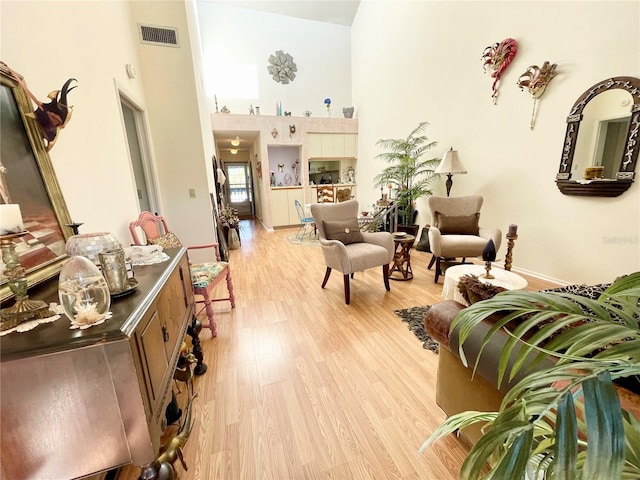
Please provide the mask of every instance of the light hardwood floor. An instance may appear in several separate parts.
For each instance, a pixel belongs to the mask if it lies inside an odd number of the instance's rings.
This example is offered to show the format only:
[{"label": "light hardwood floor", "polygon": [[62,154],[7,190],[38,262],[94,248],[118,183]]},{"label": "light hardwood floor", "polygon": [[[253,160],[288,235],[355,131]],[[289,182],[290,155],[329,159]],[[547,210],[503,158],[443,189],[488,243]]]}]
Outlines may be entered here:
[{"label": "light hardwood floor", "polygon": [[[468,448],[452,435],[420,455],[417,448],[446,417],[433,400],[438,356],[426,350],[393,310],[441,302],[442,282],[433,284],[433,271],[426,270],[431,254],[412,250],[413,281],[391,281],[391,292],[385,292],[380,268],[356,274],[351,286],[351,306],[344,305],[342,275],[335,271],[324,290],[320,288],[325,269],[320,247],[293,245],[285,239],[297,229],[265,231],[258,222],[242,220],[242,248],[230,252],[237,307],[232,310],[227,302],[215,304],[218,327],[217,339],[204,329],[200,336],[209,370],[196,380],[195,425],[184,451],[188,471],[174,464],[180,480],[191,479],[455,479]],[[531,291],[553,285],[528,277]],[[517,248],[513,259],[517,266]]]}]

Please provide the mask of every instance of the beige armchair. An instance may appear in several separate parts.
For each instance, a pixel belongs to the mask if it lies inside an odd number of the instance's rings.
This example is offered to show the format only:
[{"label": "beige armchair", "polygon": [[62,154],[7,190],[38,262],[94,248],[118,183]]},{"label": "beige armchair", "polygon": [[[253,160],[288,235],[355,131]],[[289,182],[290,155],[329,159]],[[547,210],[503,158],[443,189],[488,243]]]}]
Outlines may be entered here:
[{"label": "beige armchair", "polygon": [[483,203],[483,197],[478,195],[458,197],[444,197],[432,196],[428,198],[428,202],[432,219],[432,225],[429,230],[429,238],[430,248],[433,255],[428,268],[436,264],[434,282],[437,283],[440,275],[442,274],[441,261],[447,259],[454,259],[462,257],[462,263],[469,257],[480,257],[490,238],[494,241],[496,252],[500,248],[502,233],[498,228],[485,228],[479,227],[480,210]]},{"label": "beige armchair", "polygon": [[319,239],[327,268],[322,285],[324,289],[333,268],[343,273],[345,302],[350,305],[350,280],[355,272],[375,267],[382,266],[384,283],[386,290],[390,291],[389,280],[389,267],[394,255],[394,242],[391,234],[387,232],[360,232],[357,216],[359,211],[358,201],[351,200],[340,203],[312,204],[310,208],[318,230]]}]

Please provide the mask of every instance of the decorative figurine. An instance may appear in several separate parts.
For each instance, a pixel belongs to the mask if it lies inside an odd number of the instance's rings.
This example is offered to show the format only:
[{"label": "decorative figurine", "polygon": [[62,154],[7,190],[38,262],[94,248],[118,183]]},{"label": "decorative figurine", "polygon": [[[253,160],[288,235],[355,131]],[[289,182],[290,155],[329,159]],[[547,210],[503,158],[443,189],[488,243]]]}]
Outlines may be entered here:
[{"label": "decorative figurine", "polygon": [[25,115],[35,119],[45,144],[45,150],[50,152],[56,141],[59,133],[67,124],[71,118],[73,107],[68,106],[67,96],[70,91],[77,87],[77,85],[71,86],[71,82],[77,82],[76,78],[70,78],[65,82],[60,90],[53,90],[47,96],[50,100],[47,104],[38,100],[32,92],[28,88],[22,76],[3,63],[3,64],[12,74],[37,107],[33,112]]}]

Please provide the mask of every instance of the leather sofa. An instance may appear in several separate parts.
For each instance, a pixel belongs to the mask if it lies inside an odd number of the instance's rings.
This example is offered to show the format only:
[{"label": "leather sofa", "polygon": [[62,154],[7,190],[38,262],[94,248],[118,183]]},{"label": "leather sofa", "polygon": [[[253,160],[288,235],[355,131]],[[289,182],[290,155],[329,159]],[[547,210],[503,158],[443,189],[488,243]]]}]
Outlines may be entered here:
[{"label": "leather sofa", "polygon": [[[482,356],[475,376],[473,376],[473,368],[484,337],[491,327],[491,322],[486,321],[477,326],[472,336],[465,342],[464,350],[470,367],[465,367],[460,359],[457,329],[450,333],[450,326],[459,311],[466,307],[455,300],[447,300],[433,305],[426,313],[424,321],[425,330],[440,346],[437,375],[436,392],[436,402],[448,416],[470,410],[485,411],[497,411],[507,391],[524,376],[519,373],[510,383],[506,378],[498,389],[498,364],[501,351],[508,338],[504,332],[498,332],[493,335]],[[461,437],[472,446],[482,435],[480,424],[474,424],[459,432]],[[544,368],[549,366],[549,362],[542,362],[535,368]]]},{"label": "leather sofa", "polygon": [[[436,388],[436,402],[448,417],[466,411],[497,411],[507,391],[530,372],[551,366],[551,360],[545,360],[528,371],[523,367],[510,383],[506,375],[500,388],[497,387],[498,366],[500,355],[508,337],[503,331],[496,332],[485,347],[475,375],[473,377],[473,369],[483,340],[492,325],[491,317],[477,326],[464,345],[464,351],[470,367],[465,367],[460,359],[457,329],[450,331],[450,326],[457,315],[465,306],[453,300],[447,300],[433,305],[426,313],[424,321],[425,331],[440,344]],[[624,384],[630,390],[616,387],[624,407],[630,407],[636,417],[640,418],[639,386]],[[459,432],[462,439],[472,446],[482,435],[480,424],[474,424]],[[513,357],[517,355],[519,349],[516,347]]]}]

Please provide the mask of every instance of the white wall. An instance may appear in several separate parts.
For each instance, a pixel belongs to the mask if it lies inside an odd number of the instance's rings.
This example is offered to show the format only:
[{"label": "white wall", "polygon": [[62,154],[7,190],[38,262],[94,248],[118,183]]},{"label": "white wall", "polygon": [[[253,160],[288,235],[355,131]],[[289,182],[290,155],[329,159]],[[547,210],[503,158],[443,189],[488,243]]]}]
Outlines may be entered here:
[{"label": "white wall", "polygon": [[144,93],[139,82],[129,80],[124,69],[127,63],[137,64],[138,60],[128,4],[123,2],[43,1],[3,1],[1,5],[1,59],[12,68],[23,75],[30,89],[39,99],[44,100],[49,92],[60,88],[69,77],[78,79],[78,87],[69,94],[69,102],[74,107],[72,117],[66,128],[62,130],[50,156],[72,219],[84,223],[80,232],[108,231],[114,233],[125,246],[131,243],[127,222],[137,217],[137,200],[120,113],[119,100],[114,84],[114,80],[144,104]]},{"label": "white wall", "polygon": [[[215,240],[209,194],[213,180],[211,161],[214,149],[208,110],[204,98],[200,71],[198,35],[189,35],[197,27],[194,4],[188,0],[163,2],[115,1],[1,1],[1,59],[23,75],[32,91],[43,100],[51,90],[60,88],[67,78],[77,78],[79,86],[68,95],[74,114],[50,154],[64,196],[73,220],[84,223],[80,232],[107,231],[114,233],[124,246],[132,242],[127,224],[138,216],[138,203],[120,111],[118,89],[122,90],[147,112],[152,145],[151,154],[156,165],[163,213],[185,244],[204,244]],[[138,40],[136,22],[178,27],[181,45],[177,48],[141,45]],[[124,67],[131,63],[139,72],[135,79],[128,78]],[[196,188],[196,199],[188,198],[188,188]]]},{"label": "white wall", "polygon": [[[640,2],[452,2],[428,1],[398,2],[362,1],[352,28],[352,64],[353,102],[360,115],[358,194],[361,204],[371,204],[379,194],[372,186],[372,178],[385,164],[372,158],[382,152],[374,144],[381,138],[403,138],[423,119],[431,123],[427,136],[440,143],[433,156],[440,157],[451,146],[458,150],[469,174],[454,176],[452,195],[482,194],[485,200],[480,223],[499,226],[505,233],[509,223],[519,224],[519,236],[514,249],[514,268],[569,282],[611,282],[616,276],[640,269],[640,188],[637,180],[627,192],[616,198],[562,196],[555,184],[569,110],[576,99],[592,85],[610,76],[640,76]],[[518,54],[502,77],[497,106],[491,102],[491,77],[483,72],[481,58],[484,48],[511,36],[519,42]],[[558,64],[557,75],[538,104],[539,111],[534,131],[529,129],[532,101],[515,83],[530,65],[541,65],[546,60]],[[420,224],[430,223],[426,200],[418,203]],[[444,194],[444,177],[438,185],[439,194]],[[368,160],[370,169],[361,168]]]},{"label": "white wall", "polygon": [[[198,57],[199,43],[191,41],[189,36],[190,16],[195,16],[195,10],[187,8],[188,4],[182,1],[156,2],[130,2],[133,22],[177,28],[180,46],[176,48],[162,46],[139,44],[140,68],[144,75],[143,83],[147,99],[156,160],[161,188],[162,212],[167,218],[170,228],[177,233],[184,245],[208,244],[215,240],[212,212],[212,204],[209,194],[213,181],[212,157],[214,152],[213,138],[210,122],[205,110],[206,106],[197,63],[194,59]],[[190,252],[191,259],[197,261],[211,260],[214,251]],[[196,197],[190,198],[189,189],[195,189]],[[191,26],[198,23],[193,19]]]},{"label": "white wall", "polygon": [[[259,106],[263,115],[276,115],[276,102],[281,101],[284,111],[291,111],[294,116],[301,116],[305,110],[311,110],[313,117],[326,116],[326,109],[323,102],[326,97],[332,99],[332,116],[342,117],[342,107],[351,106],[350,49],[350,32],[349,27],[255,11],[224,5],[213,4],[205,1],[197,1],[206,77],[224,77],[234,65],[253,65],[257,74],[258,98],[228,98],[216,91],[210,92],[210,111],[215,112],[213,94],[217,95],[219,110],[225,105],[235,114],[248,114],[250,105]],[[297,76],[291,83],[284,85],[273,80],[267,70],[268,58],[278,50],[282,50],[292,56],[297,66]]]}]

